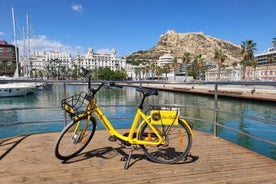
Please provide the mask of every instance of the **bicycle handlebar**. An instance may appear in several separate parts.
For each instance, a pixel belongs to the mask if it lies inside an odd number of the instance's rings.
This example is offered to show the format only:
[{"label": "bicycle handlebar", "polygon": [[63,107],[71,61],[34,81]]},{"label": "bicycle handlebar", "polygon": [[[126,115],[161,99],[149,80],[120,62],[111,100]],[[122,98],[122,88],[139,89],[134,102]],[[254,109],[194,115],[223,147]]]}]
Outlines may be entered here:
[{"label": "bicycle handlebar", "polygon": [[95,89],[91,87],[91,75],[90,71],[83,67],[81,67],[82,72],[83,70],[83,75],[88,78],[88,90],[92,92],[94,96],[101,88],[102,87],[106,86],[109,87],[115,87],[120,88],[124,87],[122,86],[111,81],[112,82],[103,82]]}]

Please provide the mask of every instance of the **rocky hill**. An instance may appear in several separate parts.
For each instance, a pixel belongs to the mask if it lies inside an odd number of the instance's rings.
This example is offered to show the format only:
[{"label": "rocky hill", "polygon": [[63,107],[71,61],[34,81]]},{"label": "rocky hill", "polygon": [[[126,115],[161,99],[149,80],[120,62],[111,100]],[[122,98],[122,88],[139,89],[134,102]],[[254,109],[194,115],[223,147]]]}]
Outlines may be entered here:
[{"label": "rocky hill", "polygon": [[201,32],[195,33],[177,33],[173,30],[169,30],[164,34],[160,36],[158,43],[154,47],[149,50],[139,51],[132,54],[127,57],[128,59],[132,58],[136,60],[145,61],[156,61],[161,56],[165,53],[170,53],[174,57],[178,58],[182,58],[184,52],[188,52],[192,54],[192,57],[196,55],[201,54],[205,61],[216,63],[213,58],[215,49],[222,49],[225,53],[227,57],[225,64],[230,64],[234,62],[238,62],[241,61],[241,48],[240,46],[224,40],[207,35]]}]

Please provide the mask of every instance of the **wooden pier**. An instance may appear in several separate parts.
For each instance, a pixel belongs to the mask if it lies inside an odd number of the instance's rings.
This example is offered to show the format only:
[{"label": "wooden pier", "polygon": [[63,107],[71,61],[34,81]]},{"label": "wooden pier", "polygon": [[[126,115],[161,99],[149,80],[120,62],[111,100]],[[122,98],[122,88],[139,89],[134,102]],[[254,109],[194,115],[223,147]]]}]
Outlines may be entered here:
[{"label": "wooden pier", "polygon": [[124,170],[125,161],[120,160],[129,153],[130,148],[122,148],[116,143],[108,141],[108,137],[105,131],[96,131],[95,136],[92,141],[86,149],[76,157],[64,163],[56,159],[53,152],[54,143],[59,133],[48,133],[17,137],[0,140],[0,183],[7,184],[26,183],[31,184],[44,183],[54,184],[65,183],[79,184],[88,183],[159,183],[195,183],[193,184],[208,183],[275,183],[276,179],[276,161],[219,138],[216,138],[209,134],[201,132],[195,131],[195,137],[190,155],[188,159],[178,164],[171,165],[154,163],[146,159],[140,149],[135,151],[128,170]]}]

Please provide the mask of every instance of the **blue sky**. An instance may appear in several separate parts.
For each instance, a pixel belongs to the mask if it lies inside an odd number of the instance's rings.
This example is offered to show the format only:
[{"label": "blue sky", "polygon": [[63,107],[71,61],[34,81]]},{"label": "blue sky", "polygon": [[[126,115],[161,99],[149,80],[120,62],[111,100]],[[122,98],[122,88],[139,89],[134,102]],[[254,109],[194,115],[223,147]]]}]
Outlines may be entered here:
[{"label": "blue sky", "polygon": [[69,0],[0,0],[0,40],[5,40],[10,43],[13,43],[13,32],[11,10],[12,6],[15,10],[17,39],[20,46],[22,42],[23,26],[26,27],[26,14],[29,14],[31,39],[31,48],[35,50],[53,50],[58,49],[62,51],[70,52],[74,56],[77,52],[85,54],[89,46],[93,47],[95,51],[101,52],[115,48],[119,56],[124,56],[140,50],[148,50],[156,45],[161,35],[165,33],[169,30],[174,30],[179,33],[194,32],[203,32],[208,35],[220,38],[231,42],[240,45],[242,41],[250,39],[257,43],[257,51],[254,53],[260,53],[272,46],[272,38],[276,37],[276,18],[275,14],[276,0],[77,0],[73,1]]}]

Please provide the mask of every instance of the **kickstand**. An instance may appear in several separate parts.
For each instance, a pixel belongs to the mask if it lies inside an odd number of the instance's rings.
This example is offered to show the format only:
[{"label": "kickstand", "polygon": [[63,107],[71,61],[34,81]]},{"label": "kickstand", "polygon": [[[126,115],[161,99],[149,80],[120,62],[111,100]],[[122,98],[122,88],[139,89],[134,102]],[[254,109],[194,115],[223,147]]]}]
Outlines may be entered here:
[{"label": "kickstand", "polygon": [[134,150],[137,149],[137,145],[133,145],[131,149],[127,160],[125,164],[124,169],[127,170],[128,169],[131,157]]}]

